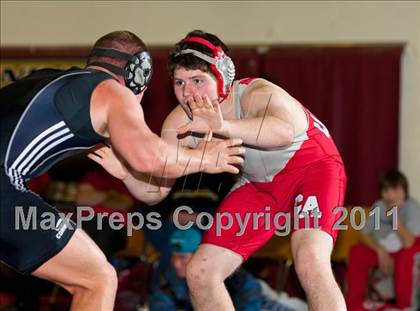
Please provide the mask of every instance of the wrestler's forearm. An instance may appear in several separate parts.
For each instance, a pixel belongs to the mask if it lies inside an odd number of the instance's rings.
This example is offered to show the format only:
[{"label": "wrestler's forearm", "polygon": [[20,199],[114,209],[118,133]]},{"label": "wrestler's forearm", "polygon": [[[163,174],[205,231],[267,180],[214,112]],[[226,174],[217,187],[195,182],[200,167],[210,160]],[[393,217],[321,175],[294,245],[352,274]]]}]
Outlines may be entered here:
[{"label": "wrestler's forearm", "polygon": [[151,151],[155,153],[155,156],[148,159],[154,164],[148,166],[152,168],[150,171],[139,172],[134,170],[128,172],[127,176],[123,180],[127,188],[134,197],[143,202],[150,205],[157,204],[167,196],[174,182],[175,178],[204,170],[206,161],[202,151],[198,150],[189,149],[179,146],[175,146],[167,143],[160,139]]},{"label": "wrestler's forearm", "polygon": [[134,197],[139,200],[149,205],[154,205],[158,203],[164,199],[169,193],[173,184],[173,180],[161,180],[150,175],[145,174],[141,174],[133,172],[129,172],[123,180],[123,181],[127,188]]},{"label": "wrestler's forearm", "polygon": [[199,172],[204,171],[208,162],[208,159],[202,150],[196,149],[189,149],[179,146],[175,146],[162,141],[159,146],[160,158],[160,164],[154,171],[150,172],[153,175],[162,178],[175,178]]},{"label": "wrestler's forearm", "polygon": [[244,144],[255,146],[262,148],[277,148],[289,145],[293,141],[294,133],[293,127],[279,118],[272,116],[267,116],[265,117],[257,117],[248,119],[234,120],[224,120],[222,129],[214,133],[231,138],[239,138],[243,139]]}]

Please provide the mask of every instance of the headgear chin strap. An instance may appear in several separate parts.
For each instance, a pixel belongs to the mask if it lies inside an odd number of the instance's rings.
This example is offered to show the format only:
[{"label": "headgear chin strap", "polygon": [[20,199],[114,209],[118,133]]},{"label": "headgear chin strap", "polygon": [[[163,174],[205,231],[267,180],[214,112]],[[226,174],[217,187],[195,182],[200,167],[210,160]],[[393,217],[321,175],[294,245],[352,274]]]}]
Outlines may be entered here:
[{"label": "headgear chin strap", "polygon": [[91,53],[90,57],[95,56],[110,57],[108,58],[127,60],[126,64],[123,69],[114,65],[102,62],[92,62],[87,65],[96,65],[107,69],[116,74],[124,77],[125,85],[127,87],[136,95],[142,92],[150,82],[153,73],[152,60],[150,54],[146,51],[142,51],[132,55],[114,49],[94,48]]},{"label": "headgear chin strap", "polygon": [[210,48],[213,53],[213,58],[199,51],[190,48],[182,50],[174,55],[176,56],[187,54],[191,54],[209,63],[212,73],[216,76],[218,83],[218,90],[219,96],[223,99],[227,97],[231,89],[232,84],[234,80],[235,74],[235,67],[233,62],[231,58],[225,54],[222,48],[213,44],[207,40],[200,37],[189,37],[184,40],[184,42],[194,42],[199,43],[206,46]]}]

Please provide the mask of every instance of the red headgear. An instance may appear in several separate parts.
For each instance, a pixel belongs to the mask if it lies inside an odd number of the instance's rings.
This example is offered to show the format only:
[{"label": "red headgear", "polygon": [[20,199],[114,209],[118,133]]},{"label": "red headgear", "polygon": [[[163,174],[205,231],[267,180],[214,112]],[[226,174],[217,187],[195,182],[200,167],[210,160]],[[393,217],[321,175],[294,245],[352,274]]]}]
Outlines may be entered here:
[{"label": "red headgear", "polygon": [[218,94],[222,99],[227,97],[230,91],[235,75],[235,69],[234,64],[230,57],[225,54],[223,50],[220,46],[216,46],[204,38],[192,36],[193,37],[187,37],[183,42],[194,42],[199,43],[208,47],[213,52],[213,58],[199,51],[190,48],[184,49],[177,53],[175,56],[186,54],[192,54],[197,57],[209,63],[212,73],[216,76],[218,84]]}]

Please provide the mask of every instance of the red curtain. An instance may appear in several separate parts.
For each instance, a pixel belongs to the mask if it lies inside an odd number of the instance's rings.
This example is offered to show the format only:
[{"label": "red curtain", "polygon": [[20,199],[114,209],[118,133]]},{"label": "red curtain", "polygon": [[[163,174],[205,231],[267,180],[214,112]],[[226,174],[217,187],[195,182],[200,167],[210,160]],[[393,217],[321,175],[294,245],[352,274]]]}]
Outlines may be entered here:
[{"label": "red curtain", "polygon": [[402,47],[349,47],[345,48],[297,47],[273,48],[265,55],[262,75],[281,86],[308,108],[328,127],[344,160],[348,177],[346,200],[348,204],[368,205],[378,198],[378,180],[386,170],[397,167],[398,158],[400,62]]},{"label": "red curtain", "polygon": [[[365,46],[363,47],[275,47],[262,54],[254,48],[233,48],[231,53],[236,65],[238,78],[260,76],[278,84],[313,112],[329,129],[341,153],[346,166],[348,181],[346,200],[347,204],[370,205],[379,196],[377,184],[379,178],[386,170],[397,167],[398,156],[400,61],[402,46]],[[166,69],[166,64],[169,48],[155,48],[151,50],[154,63],[154,77],[143,102],[147,122],[154,132],[158,133],[166,116],[176,105],[176,100],[173,94],[172,85]]]}]

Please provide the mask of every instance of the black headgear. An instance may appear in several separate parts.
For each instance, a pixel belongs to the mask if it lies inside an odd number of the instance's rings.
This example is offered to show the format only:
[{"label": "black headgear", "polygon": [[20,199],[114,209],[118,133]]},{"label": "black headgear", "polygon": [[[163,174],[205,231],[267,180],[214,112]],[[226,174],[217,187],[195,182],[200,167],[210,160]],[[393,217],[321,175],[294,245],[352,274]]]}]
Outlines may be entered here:
[{"label": "black headgear", "polygon": [[114,49],[94,48],[91,53],[90,57],[97,56],[107,57],[117,59],[127,60],[126,67],[122,68],[103,62],[92,62],[87,65],[96,65],[107,69],[116,74],[124,77],[125,85],[137,95],[143,91],[149,83],[151,79],[153,70],[152,65],[152,60],[150,54],[146,51],[141,51],[133,55],[128,54]]}]

